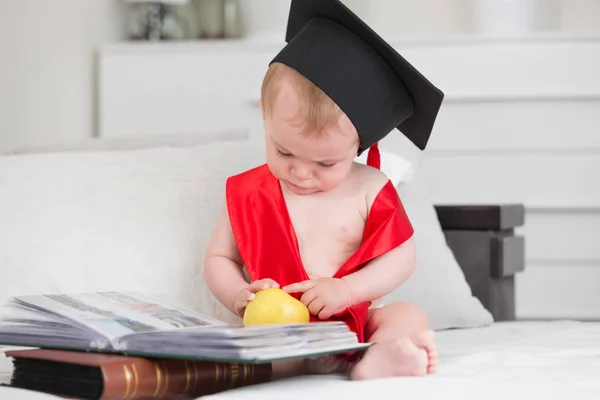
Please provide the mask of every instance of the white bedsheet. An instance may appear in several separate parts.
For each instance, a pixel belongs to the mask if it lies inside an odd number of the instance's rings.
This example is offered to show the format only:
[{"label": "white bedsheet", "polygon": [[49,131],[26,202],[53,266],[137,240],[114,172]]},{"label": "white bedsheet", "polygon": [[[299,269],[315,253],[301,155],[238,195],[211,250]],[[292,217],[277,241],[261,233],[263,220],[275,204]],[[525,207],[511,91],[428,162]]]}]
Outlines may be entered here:
[{"label": "white bedsheet", "polygon": [[288,399],[317,399],[346,400],[352,395],[364,399],[476,399],[480,400],[499,399],[505,400],[560,399],[600,399],[600,323],[558,322],[519,322],[497,323],[490,327],[468,330],[443,331],[437,333],[440,357],[440,369],[437,374],[423,378],[396,378],[365,382],[351,382],[339,377],[311,377],[288,380],[245,388],[212,396],[212,400],[251,399],[281,399],[283,394]]},{"label": "white bedsheet", "polygon": [[[547,400],[562,399],[577,400],[600,399],[600,323],[559,322],[520,322],[498,323],[486,328],[437,332],[440,357],[440,369],[437,374],[422,378],[398,378],[377,380],[365,382],[351,382],[337,376],[306,377],[243,388],[203,398],[211,400],[290,399],[312,400],[316,399],[349,400],[350,396],[366,399],[392,399],[531,400],[540,399]],[[50,396],[23,393],[0,387],[0,399],[9,398],[17,400],[55,398]]]}]

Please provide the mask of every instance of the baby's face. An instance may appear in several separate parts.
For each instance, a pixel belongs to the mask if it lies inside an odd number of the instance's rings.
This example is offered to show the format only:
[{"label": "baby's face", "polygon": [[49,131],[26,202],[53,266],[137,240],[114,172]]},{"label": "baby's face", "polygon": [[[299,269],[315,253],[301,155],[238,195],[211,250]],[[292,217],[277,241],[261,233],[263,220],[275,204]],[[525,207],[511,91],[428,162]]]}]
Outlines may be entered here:
[{"label": "baby's face", "polygon": [[265,117],[266,150],[267,164],[274,175],[291,191],[297,194],[302,195],[331,190],[338,186],[349,174],[358,150],[358,141],[356,131],[347,117],[343,116],[338,125],[327,128],[323,134],[308,136],[303,134],[303,123],[296,118],[297,110],[293,101],[286,101],[285,96],[278,96],[281,100],[277,100],[270,115]]}]

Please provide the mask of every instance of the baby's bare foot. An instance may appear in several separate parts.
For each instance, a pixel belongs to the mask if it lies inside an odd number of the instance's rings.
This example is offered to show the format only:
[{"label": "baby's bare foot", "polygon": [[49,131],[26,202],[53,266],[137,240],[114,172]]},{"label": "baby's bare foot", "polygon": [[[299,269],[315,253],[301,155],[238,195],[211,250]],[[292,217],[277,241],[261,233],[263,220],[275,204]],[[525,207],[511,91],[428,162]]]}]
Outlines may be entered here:
[{"label": "baby's bare foot", "polygon": [[434,332],[427,330],[429,331],[422,331],[415,335],[413,341],[417,347],[425,349],[427,351],[428,359],[428,367],[427,374],[432,374],[437,371],[438,363],[438,356],[437,349],[434,338],[435,336]]},{"label": "baby's bare foot", "polygon": [[429,373],[433,373],[437,368],[437,353],[434,341],[434,333],[431,331],[424,331],[415,335],[414,338],[400,338],[394,341],[375,344],[367,351],[364,357],[351,371],[351,378],[354,380],[364,380],[403,376],[423,376]]}]

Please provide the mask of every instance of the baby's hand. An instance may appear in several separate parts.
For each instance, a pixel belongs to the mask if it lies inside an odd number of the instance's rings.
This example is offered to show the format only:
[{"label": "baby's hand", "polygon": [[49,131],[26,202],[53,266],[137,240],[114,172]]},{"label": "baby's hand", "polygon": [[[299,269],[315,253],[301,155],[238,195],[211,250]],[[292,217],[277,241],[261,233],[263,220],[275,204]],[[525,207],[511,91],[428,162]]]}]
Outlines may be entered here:
[{"label": "baby's hand", "polygon": [[285,286],[283,290],[289,293],[303,293],[300,299],[301,302],[307,306],[311,314],[323,320],[327,319],[347,309],[351,304],[351,294],[347,284],[343,279],[327,278],[322,278],[314,280],[309,280]]},{"label": "baby's hand", "polygon": [[244,312],[247,305],[249,301],[253,300],[256,292],[270,288],[279,288],[278,283],[271,279],[266,279],[258,280],[251,283],[238,294],[235,300],[234,305],[234,311],[238,316],[243,317]]}]

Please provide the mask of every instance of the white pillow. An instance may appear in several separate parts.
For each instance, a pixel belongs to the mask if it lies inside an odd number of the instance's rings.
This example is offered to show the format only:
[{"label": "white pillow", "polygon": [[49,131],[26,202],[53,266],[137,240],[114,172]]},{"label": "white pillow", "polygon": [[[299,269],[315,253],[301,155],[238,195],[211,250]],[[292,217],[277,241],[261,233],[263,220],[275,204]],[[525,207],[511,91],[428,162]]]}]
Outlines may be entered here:
[{"label": "white pillow", "polygon": [[[380,149],[381,164],[380,169],[390,180],[396,187],[403,182],[410,182],[413,178],[414,168],[411,162],[405,158],[404,158],[399,155],[383,149]],[[355,161],[366,165],[368,155],[368,151],[366,151],[356,158]]]},{"label": "white pillow", "polygon": [[413,303],[421,307],[427,315],[432,328],[438,330],[453,328],[469,328],[485,326],[493,323],[493,317],[473,295],[463,273],[446,241],[435,210],[427,192],[427,186],[421,171],[417,170],[411,183],[401,183],[397,188],[400,197],[415,230],[414,238],[417,250],[417,266],[414,274],[395,291],[384,298],[384,303],[395,301],[404,301]]},{"label": "white pillow", "polygon": [[424,154],[404,136],[400,134],[390,135],[381,143],[382,162],[383,166],[383,151],[390,153],[393,148],[393,153],[411,165],[412,179],[403,181],[396,186],[403,205],[415,230],[414,239],[416,244],[417,264],[415,273],[402,285],[383,299],[384,303],[403,301],[414,303],[423,309],[428,316],[430,327],[436,330],[452,328],[468,328],[485,326],[494,322],[491,314],[472,293],[463,272],[447,244],[433,204],[428,193],[428,185],[421,170],[421,162]]},{"label": "white pillow", "polygon": [[[137,290],[211,314],[225,321],[234,322],[239,320],[221,305],[209,291],[203,277],[202,262],[205,248],[216,219],[223,196],[226,176],[255,166],[258,155],[248,143],[234,142],[187,148],[160,148],[136,151],[104,151],[66,152],[0,157],[0,303],[15,295],[55,292],[72,292],[106,290]],[[0,374],[11,371],[11,361],[0,354]]]},{"label": "white pillow", "polygon": [[[228,321],[237,320],[215,300],[202,278],[202,259],[223,198],[226,178],[265,162],[263,143],[230,142],[185,148],[160,148],[131,151],[35,154],[0,157],[0,301],[24,293],[129,289],[160,295]],[[426,194],[426,185],[416,168],[413,180],[399,183],[399,193],[416,231],[418,259],[417,271],[408,282],[385,299],[415,302],[427,312],[432,327],[436,329],[482,326],[491,322],[491,316],[472,295],[463,274],[446,244],[433,207]],[[381,162],[386,165],[392,158],[384,149]],[[412,165],[418,165],[408,152],[405,158]]]},{"label": "white pillow", "polygon": [[167,298],[177,303],[211,313],[226,320],[231,317],[214,299],[206,287],[202,272],[203,255],[223,200],[226,178],[256,165],[260,148],[254,150],[248,142],[231,142],[186,148],[159,148],[133,151],[95,152],[66,152],[0,157],[0,287],[0,302],[14,295],[31,293],[109,290],[136,290]]}]

